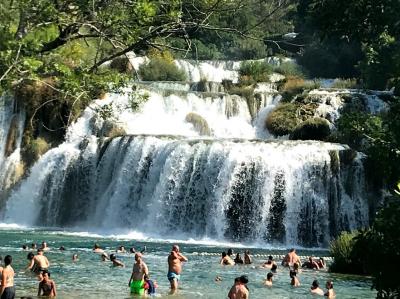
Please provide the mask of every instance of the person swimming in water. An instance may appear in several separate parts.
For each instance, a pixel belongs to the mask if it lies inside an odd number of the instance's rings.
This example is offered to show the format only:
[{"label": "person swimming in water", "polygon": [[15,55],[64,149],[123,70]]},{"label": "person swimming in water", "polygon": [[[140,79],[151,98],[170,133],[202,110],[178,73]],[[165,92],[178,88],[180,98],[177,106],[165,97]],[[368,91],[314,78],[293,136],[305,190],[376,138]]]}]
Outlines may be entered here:
[{"label": "person swimming in water", "polygon": [[272,265],[271,270],[272,273],[277,273],[277,268],[278,268],[276,263]]},{"label": "person swimming in water", "polygon": [[247,249],[244,253],[244,264],[251,264],[252,262],[252,258],[250,254],[250,251],[248,250]]},{"label": "person swimming in water", "polygon": [[267,261],[263,263],[262,267],[271,269],[274,264],[276,264],[274,260],[273,261],[273,256],[271,255],[270,254]]},{"label": "person swimming in water", "polygon": [[241,257],[240,253],[237,253],[235,258],[234,260],[235,264],[244,264],[244,262],[242,258]]},{"label": "person swimming in water", "polygon": [[273,273],[271,272],[270,271],[267,275],[267,279],[265,280],[264,285],[269,286],[267,287],[272,287],[272,281],[273,283],[272,277],[273,279]]},{"label": "person swimming in water", "polygon": [[39,283],[38,294],[37,296],[43,296],[54,297],[57,295],[55,282],[54,281],[50,279],[50,272],[46,271],[48,270],[43,270],[45,271],[42,271],[42,281]]},{"label": "person swimming in water", "polygon": [[316,280],[315,279],[312,283],[311,288],[311,290],[310,290],[313,295],[317,295],[324,296],[324,292],[319,286],[319,282]]},{"label": "person swimming in water", "polygon": [[302,265],[303,269],[305,267],[308,269],[314,269],[319,270],[320,267],[319,267],[318,263],[313,260],[312,256],[310,256],[307,262],[306,262]]},{"label": "person swimming in water", "polygon": [[222,256],[220,262],[221,265],[235,265],[235,262],[227,255],[225,251],[223,253],[222,251]]},{"label": "person swimming in water", "polygon": [[92,251],[95,253],[99,253],[100,254],[104,253],[104,250],[98,245],[100,244],[95,243]]},{"label": "person swimming in water", "polygon": [[115,254],[110,254],[110,259],[113,264],[114,267],[125,267],[125,266],[121,261],[116,258]]},{"label": "person swimming in water", "polygon": [[79,255],[75,253],[74,255],[73,253],[72,260],[74,262],[75,262],[79,260],[78,256]]},{"label": "person swimming in water", "polygon": [[182,263],[188,261],[188,259],[184,256],[181,253],[178,245],[173,245],[172,249],[168,257],[168,272],[167,277],[170,282],[171,294],[173,294],[177,291],[178,285],[178,284],[182,270]]},{"label": "person swimming in water", "polygon": [[326,283],[327,292],[323,295],[330,299],[336,297],[336,295],[333,289],[333,282],[330,280],[329,279]]}]

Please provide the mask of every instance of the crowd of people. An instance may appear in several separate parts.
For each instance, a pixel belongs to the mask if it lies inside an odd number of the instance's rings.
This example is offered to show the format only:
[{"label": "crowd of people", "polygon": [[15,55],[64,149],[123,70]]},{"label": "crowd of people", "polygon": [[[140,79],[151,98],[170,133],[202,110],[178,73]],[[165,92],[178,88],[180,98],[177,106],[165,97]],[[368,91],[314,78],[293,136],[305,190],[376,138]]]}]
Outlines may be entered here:
[{"label": "crowd of people", "polygon": [[[45,242],[43,242],[39,248],[34,244],[30,247],[23,245],[23,250],[37,250],[36,256],[32,251],[27,254],[28,264],[27,269],[36,275],[39,282],[37,296],[55,297],[57,295],[56,284],[51,278],[51,274],[49,271],[50,263],[44,253],[50,249]],[[145,246],[141,251],[137,251],[132,247],[127,252],[123,246],[119,246],[115,252],[118,253],[129,253],[134,254],[135,261],[133,265],[131,275],[128,282],[128,285],[132,294],[143,295],[155,295],[157,287],[157,282],[150,279],[149,270],[146,264],[143,260],[143,256],[147,250]],[[301,272],[301,268],[305,268],[319,270],[326,267],[324,260],[322,258],[315,260],[311,257],[303,265],[295,250],[291,249],[281,262],[281,266],[288,269],[290,278],[290,285],[294,287],[300,286],[300,282],[297,276]],[[183,263],[189,260],[182,254],[178,245],[173,245],[167,259],[168,265],[167,279],[170,281],[170,294],[176,293],[181,276]],[[15,299],[15,294],[14,278],[15,274],[12,265],[12,256],[6,255],[2,264],[2,259],[0,256],[0,299]],[[249,278],[245,275],[236,278],[227,296],[230,299],[248,299],[251,294],[247,285]],[[248,250],[245,250],[243,260],[240,253],[236,254],[235,259],[231,248],[226,252],[222,252],[220,264],[224,266],[232,266],[236,264],[253,264],[253,259]],[[124,263],[118,259],[115,253],[108,254],[96,243],[93,248],[92,252],[99,255],[102,261],[110,261],[114,267],[125,267]],[[274,275],[277,271],[278,266],[271,254],[266,261],[259,266],[271,270],[269,271],[263,284],[268,287],[273,287],[273,279]],[[314,280],[310,288],[311,294],[324,296],[328,298],[334,298],[333,282],[329,280],[326,283],[326,293],[321,289],[317,280]],[[76,253],[72,257],[72,262],[76,262],[80,259]],[[215,279],[216,283],[223,280],[218,275]],[[66,249],[62,246],[58,249],[62,251]]]}]

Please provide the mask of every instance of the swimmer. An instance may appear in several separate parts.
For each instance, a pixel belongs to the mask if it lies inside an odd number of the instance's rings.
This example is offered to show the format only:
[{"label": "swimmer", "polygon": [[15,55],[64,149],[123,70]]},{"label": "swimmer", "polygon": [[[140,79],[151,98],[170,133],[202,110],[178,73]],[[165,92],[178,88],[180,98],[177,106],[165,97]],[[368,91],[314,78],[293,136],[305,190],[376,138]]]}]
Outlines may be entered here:
[{"label": "swimmer", "polygon": [[133,266],[132,273],[128,283],[128,285],[131,289],[131,293],[136,294],[143,295],[145,290],[144,288],[145,284],[144,280],[144,276],[149,274],[147,265],[143,262],[141,253],[136,253],[135,256],[135,263]]},{"label": "swimmer", "polygon": [[144,287],[147,293],[147,294],[152,296],[155,295],[156,291],[156,289],[158,286],[156,281],[152,281],[149,276],[150,275],[145,275],[144,278],[145,282],[145,286]]},{"label": "swimmer", "polygon": [[222,280],[222,278],[220,276],[216,276],[215,278],[215,282],[221,282]]},{"label": "swimmer", "polygon": [[318,263],[313,260],[312,256],[310,256],[307,262],[306,262],[302,265],[303,269],[305,267],[309,269],[314,269],[319,270],[320,267],[319,267]]},{"label": "swimmer", "polygon": [[175,293],[178,287],[178,283],[180,279],[180,275],[182,271],[182,262],[187,262],[188,260],[186,257],[181,254],[180,250],[178,245],[173,245],[172,249],[169,256],[168,257],[168,272],[167,277],[170,282],[171,294]]},{"label": "swimmer", "polygon": [[269,255],[268,259],[267,261],[263,263],[262,267],[271,269],[274,264],[276,264],[274,260],[273,261],[273,256]]},{"label": "swimmer", "polygon": [[75,253],[74,255],[73,253],[72,260],[74,262],[75,262],[79,260],[78,256],[79,255]]},{"label": "swimmer", "polygon": [[65,251],[66,250],[64,246],[60,246],[59,250],[61,251]]},{"label": "swimmer", "polygon": [[264,283],[265,286],[272,287],[272,281],[273,283],[272,277],[273,279],[273,274],[274,273],[270,272],[267,274],[267,278],[265,282]]},{"label": "swimmer", "polygon": [[336,296],[336,295],[333,289],[333,282],[330,280],[329,279],[326,283],[327,292],[323,295],[326,296],[328,298],[335,298]]},{"label": "swimmer", "polygon": [[291,280],[290,284],[294,287],[296,287],[300,286],[300,283],[296,275],[297,275],[296,271],[292,270],[290,270],[290,276]]},{"label": "swimmer", "polygon": [[228,298],[231,299],[248,299],[249,297],[249,291],[247,287],[248,280],[247,276],[243,275],[244,276],[238,277],[236,278],[234,284],[231,288],[228,294]]},{"label": "swimmer", "polygon": [[53,280],[50,279],[50,272],[47,271],[47,270],[43,270],[45,271],[42,271],[42,276],[43,278],[41,282],[39,283],[38,294],[37,296],[43,296],[54,297],[57,295],[56,290],[56,286]]},{"label": "swimmer", "polygon": [[40,248],[41,249],[44,251],[49,251],[50,249],[45,241],[43,241]]},{"label": "swimmer", "polygon": [[1,271],[0,296],[3,299],[12,299],[15,297],[14,276],[15,274],[13,269],[11,265],[12,263],[12,258],[10,255],[6,255],[4,259],[4,266]]},{"label": "swimmer", "polygon": [[311,289],[311,293],[314,295],[319,295],[324,296],[324,292],[323,291],[319,286],[319,284],[317,280],[315,280],[312,282]]},{"label": "swimmer", "polygon": [[109,258],[107,254],[108,253],[103,252],[101,255],[101,260],[104,262],[109,260]]},{"label": "swimmer", "polygon": [[112,254],[110,255],[110,259],[112,262],[114,267],[125,267],[125,266],[122,262],[118,260],[114,254]]},{"label": "swimmer", "polygon": [[222,257],[220,261],[220,265],[235,265],[235,262],[225,253],[227,252],[222,252]]},{"label": "swimmer", "polygon": [[317,262],[318,265],[320,269],[324,269],[326,268],[326,264],[323,257],[320,257],[318,261]]},{"label": "swimmer", "polygon": [[233,250],[232,249],[228,249],[227,252],[227,254],[230,258],[233,254]]},{"label": "swimmer", "polygon": [[100,246],[96,243],[95,243],[92,251],[95,253],[100,253],[98,254],[104,253],[104,250],[100,248]]},{"label": "swimmer", "polygon": [[244,262],[239,253],[237,253],[235,258],[234,260],[235,264],[244,264]]},{"label": "swimmer", "polygon": [[34,243],[31,244],[31,249],[37,249],[37,245]]},{"label": "swimmer", "polygon": [[25,250],[23,251],[27,250],[28,250],[28,249],[27,245],[23,244],[25,245],[22,245],[22,250]]},{"label": "swimmer", "polygon": [[126,253],[126,251],[124,246],[119,246],[116,251],[118,253]]},{"label": "swimmer", "polygon": [[252,262],[252,258],[250,254],[249,250],[246,250],[244,254],[244,263],[247,264],[251,264]]}]

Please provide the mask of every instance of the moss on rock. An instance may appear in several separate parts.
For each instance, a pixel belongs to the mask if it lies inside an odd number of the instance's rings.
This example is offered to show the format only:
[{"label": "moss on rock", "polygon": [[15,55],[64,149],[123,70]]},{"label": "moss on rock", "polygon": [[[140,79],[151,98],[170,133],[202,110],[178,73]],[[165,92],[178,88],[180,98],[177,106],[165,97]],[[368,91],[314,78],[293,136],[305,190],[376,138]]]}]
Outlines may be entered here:
[{"label": "moss on rock", "polygon": [[326,140],[329,135],[330,135],[331,131],[329,124],[329,122],[325,119],[317,117],[313,117],[315,118],[310,118],[304,121],[297,126],[296,127],[291,134],[290,139],[295,140]]},{"label": "moss on rock", "polygon": [[195,113],[191,112],[192,113],[188,113],[185,118],[185,121],[192,124],[195,130],[201,135],[209,136],[211,135],[211,131],[207,122],[203,117]]},{"label": "moss on rock", "polygon": [[299,106],[295,103],[285,103],[278,106],[269,115],[266,120],[266,127],[273,135],[277,136],[281,136],[291,134],[296,127],[300,122],[297,115]]}]

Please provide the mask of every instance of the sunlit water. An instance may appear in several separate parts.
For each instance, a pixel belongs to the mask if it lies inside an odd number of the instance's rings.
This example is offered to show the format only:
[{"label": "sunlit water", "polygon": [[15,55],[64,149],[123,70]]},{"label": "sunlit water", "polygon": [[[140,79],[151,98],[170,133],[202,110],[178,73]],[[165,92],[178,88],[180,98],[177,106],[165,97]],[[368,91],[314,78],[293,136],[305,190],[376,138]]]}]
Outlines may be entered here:
[{"label": "sunlit water", "polygon": [[[22,244],[40,243],[45,239],[51,248],[50,252],[46,253],[51,263],[50,270],[53,278],[57,284],[58,298],[133,298],[129,293],[128,284],[130,273],[134,260],[133,255],[125,254],[116,254],[125,264],[126,268],[112,268],[110,262],[101,262],[99,256],[91,252],[92,245],[97,241],[109,253],[114,252],[118,245],[124,245],[127,249],[133,246],[139,250],[146,244],[147,250],[144,259],[149,268],[151,277],[158,282],[157,296],[168,297],[169,282],[166,277],[167,271],[167,256],[171,246],[169,241],[137,241],[128,239],[94,236],[87,234],[77,234],[59,231],[6,228],[1,228],[0,233],[0,255],[12,254],[14,260],[13,265],[16,272],[16,282],[17,298],[28,296],[34,297],[37,293],[38,281],[29,272],[23,271],[27,264],[26,256],[29,251],[22,251]],[[175,297],[184,299],[201,298],[226,298],[235,277],[244,274],[248,275],[249,280],[250,298],[313,298],[309,293],[309,287],[314,279],[318,279],[322,286],[327,279],[333,279],[338,298],[374,298],[374,292],[370,290],[370,280],[362,277],[338,275],[320,271],[304,271],[298,276],[302,285],[298,288],[292,288],[289,284],[290,280],[287,269],[278,268],[278,272],[274,277],[274,286],[270,289],[262,285],[268,271],[258,266],[265,260],[261,257],[255,257],[253,265],[245,266],[219,266],[219,255],[210,255],[228,249],[219,245],[203,245],[194,242],[181,242],[181,251],[188,257],[189,262],[185,263],[179,292]],[[252,254],[284,254],[284,251],[252,248]],[[76,252],[79,256],[79,261],[72,263],[72,256]],[[310,255],[310,251],[298,250],[299,255]],[[328,255],[325,251],[314,251],[314,255]],[[222,278],[222,282],[215,283],[214,279],[217,275]],[[244,247],[233,248],[235,252],[243,252]],[[62,244],[67,250],[62,252],[58,250]]]}]

